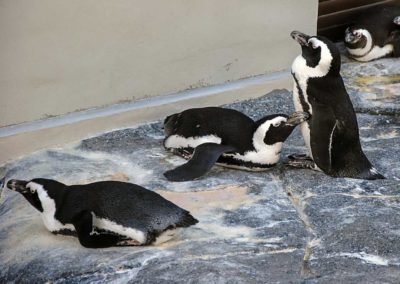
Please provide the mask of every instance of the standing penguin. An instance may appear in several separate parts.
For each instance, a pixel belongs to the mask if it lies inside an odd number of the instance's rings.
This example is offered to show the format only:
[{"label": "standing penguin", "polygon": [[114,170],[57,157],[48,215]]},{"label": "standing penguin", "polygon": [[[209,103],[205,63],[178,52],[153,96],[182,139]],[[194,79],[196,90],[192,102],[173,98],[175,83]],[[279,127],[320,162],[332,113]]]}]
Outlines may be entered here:
[{"label": "standing penguin", "polygon": [[144,245],[164,241],[173,236],[173,230],[180,227],[188,227],[198,222],[189,212],[177,206],[156,193],[134,184],[114,181],[104,181],[81,185],[74,185],[68,186],[55,180],[45,179],[34,179],[30,181],[10,180],[7,184],[8,188],[21,194],[40,212],[45,226],[50,231],[56,234],[77,235],[81,244],[85,247],[92,248],[101,248],[113,246]]},{"label": "standing penguin", "polygon": [[209,171],[215,163],[228,167],[237,168],[253,171],[260,171],[274,166],[279,160],[283,143],[291,133],[296,126],[308,118],[308,114],[303,112],[296,112],[289,117],[282,114],[269,115],[255,122],[250,118],[239,111],[217,107],[200,108],[190,109],[167,117],[164,122],[164,128],[166,137],[164,141],[164,147],[176,154],[191,159],[185,164],[165,173],[168,180],[175,181],[184,181],[196,179]]},{"label": "standing penguin", "polygon": [[395,57],[400,57],[400,5],[393,5],[391,6],[384,6],[380,8],[373,7],[364,12],[355,20],[354,24],[347,28],[345,32],[345,45],[351,57],[358,61],[369,61],[391,55]]},{"label": "standing penguin", "polygon": [[292,73],[294,80],[294,87],[293,91],[295,110],[307,112],[311,115],[310,119],[301,125],[301,130],[311,157],[299,156],[291,156],[288,164],[297,167],[304,167],[322,170],[326,174],[336,177],[347,177],[363,179],[380,179],[384,178],[371,164],[362,150],[359,138],[359,132],[356,115],[340,74],[341,61],[339,51],[335,44],[323,37],[309,36],[300,32],[294,31],[290,34],[301,46],[302,52],[294,61],[292,65]]}]

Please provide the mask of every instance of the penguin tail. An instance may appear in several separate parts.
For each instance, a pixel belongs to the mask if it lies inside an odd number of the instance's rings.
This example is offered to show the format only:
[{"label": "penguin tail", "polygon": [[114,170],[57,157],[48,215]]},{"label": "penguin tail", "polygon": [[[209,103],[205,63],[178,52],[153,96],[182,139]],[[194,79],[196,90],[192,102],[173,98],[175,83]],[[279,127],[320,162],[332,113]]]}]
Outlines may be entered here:
[{"label": "penguin tail", "polygon": [[385,179],[385,177],[381,174],[373,167],[370,168],[362,173],[361,174],[359,178],[361,179],[372,180]]},{"label": "penguin tail", "polygon": [[189,212],[185,212],[183,216],[181,217],[180,221],[175,224],[176,227],[188,227],[197,224],[199,221],[192,216]]}]

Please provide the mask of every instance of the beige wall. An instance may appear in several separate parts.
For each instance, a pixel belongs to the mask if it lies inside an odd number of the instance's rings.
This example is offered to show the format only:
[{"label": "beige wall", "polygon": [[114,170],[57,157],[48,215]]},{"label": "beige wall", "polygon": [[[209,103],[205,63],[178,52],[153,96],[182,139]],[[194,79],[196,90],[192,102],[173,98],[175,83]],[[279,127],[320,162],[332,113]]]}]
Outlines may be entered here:
[{"label": "beige wall", "polygon": [[227,0],[223,1],[211,0],[53,0],[0,0],[0,126],[15,124],[86,109],[175,92],[186,89],[217,84],[238,79],[288,68],[295,55],[300,51],[290,38],[289,33],[294,29],[312,33],[316,31],[317,0]]}]

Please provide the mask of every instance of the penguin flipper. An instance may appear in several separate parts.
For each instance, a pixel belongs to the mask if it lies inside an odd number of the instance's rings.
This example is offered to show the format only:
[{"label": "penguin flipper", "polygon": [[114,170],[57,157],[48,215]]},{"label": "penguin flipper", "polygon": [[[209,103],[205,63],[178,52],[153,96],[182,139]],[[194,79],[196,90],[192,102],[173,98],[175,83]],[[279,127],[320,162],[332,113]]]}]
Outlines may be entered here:
[{"label": "penguin flipper", "polygon": [[223,153],[235,151],[236,149],[235,147],[228,145],[222,145],[214,143],[205,143],[196,147],[194,151],[193,157],[186,163],[172,170],[165,172],[164,175],[168,180],[173,181],[186,181],[193,180],[200,177],[208,172]]},{"label": "penguin flipper", "polygon": [[120,236],[113,234],[104,233],[96,234],[92,234],[93,228],[93,217],[90,212],[85,210],[78,214],[73,218],[72,223],[74,226],[78,236],[79,241],[81,245],[87,248],[104,248],[113,246],[117,245],[120,240]]}]

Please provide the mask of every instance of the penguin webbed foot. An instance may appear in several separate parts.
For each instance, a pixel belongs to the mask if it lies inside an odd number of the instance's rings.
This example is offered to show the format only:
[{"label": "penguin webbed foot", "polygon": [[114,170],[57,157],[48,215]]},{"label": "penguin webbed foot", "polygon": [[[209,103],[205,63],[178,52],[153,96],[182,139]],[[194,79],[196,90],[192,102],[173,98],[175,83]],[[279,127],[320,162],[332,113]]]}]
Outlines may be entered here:
[{"label": "penguin webbed foot", "polygon": [[75,216],[72,221],[78,236],[79,241],[81,245],[87,248],[105,248],[113,246],[116,246],[121,237],[115,234],[103,233],[99,233],[93,234],[93,217],[91,212],[85,210]]},{"label": "penguin webbed foot", "polygon": [[139,246],[142,244],[138,241],[133,239],[125,239],[127,240],[123,240],[116,243],[116,246]]},{"label": "penguin webbed foot", "polygon": [[192,157],[193,153],[194,150],[190,148],[170,148],[170,151],[174,154],[178,156],[180,156],[184,158],[185,159],[190,159]]},{"label": "penguin webbed foot", "polygon": [[293,154],[288,156],[288,160],[285,163],[285,165],[295,168],[310,169],[315,169],[316,165],[312,158],[309,156],[305,154]]}]

